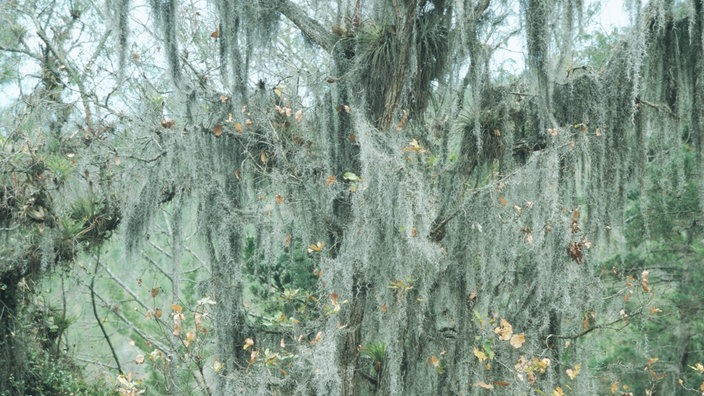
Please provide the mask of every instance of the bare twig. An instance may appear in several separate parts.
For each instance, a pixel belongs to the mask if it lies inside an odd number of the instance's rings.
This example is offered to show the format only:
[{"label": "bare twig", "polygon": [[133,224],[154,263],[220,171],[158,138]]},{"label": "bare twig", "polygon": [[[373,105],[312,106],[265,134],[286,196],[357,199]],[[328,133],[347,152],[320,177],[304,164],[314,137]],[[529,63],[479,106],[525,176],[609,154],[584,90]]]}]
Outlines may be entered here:
[{"label": "bare twig", "polygon": [[91,301],[92,309],[94,316],[110,350],[115,362],[117,367],[117,371],[121,374],[123,373],[120,363],[119,359],[113,346],[109,336],[98,314],[97,309],[95,298],[96,295],[94,287],[98,269],[100,266],[100,247],[97,254],[95,258],[95,265],[93,275],[89,287],[91,295]]}]

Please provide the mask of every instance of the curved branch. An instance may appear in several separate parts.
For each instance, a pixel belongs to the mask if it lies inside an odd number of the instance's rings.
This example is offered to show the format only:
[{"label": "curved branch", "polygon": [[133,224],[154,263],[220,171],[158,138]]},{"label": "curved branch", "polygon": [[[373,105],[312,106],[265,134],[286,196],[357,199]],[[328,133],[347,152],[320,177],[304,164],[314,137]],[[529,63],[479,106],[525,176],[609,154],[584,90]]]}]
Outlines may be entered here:
[{"label": "curved branch", "polygon": [[276,9],[296,26],[312,41],[318,45],[327,52],[331,53],[337,41],[337,37],[331,32],[327,30],[317,21],[311,18],[296,4],[290,0],[279,0],[276,5]]}]

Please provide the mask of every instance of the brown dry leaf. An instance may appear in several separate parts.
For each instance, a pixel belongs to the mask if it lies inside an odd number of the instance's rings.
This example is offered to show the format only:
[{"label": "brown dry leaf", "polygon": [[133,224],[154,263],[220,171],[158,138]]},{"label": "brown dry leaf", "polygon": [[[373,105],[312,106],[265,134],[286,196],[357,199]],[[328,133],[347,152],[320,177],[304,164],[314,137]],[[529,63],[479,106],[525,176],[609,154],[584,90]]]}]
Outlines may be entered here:
[{"label": "brown dry leaf", "polygon": [[259,351],[253,349],[250,355],[250,359],[249,363],[250,365],[255,363],[259,354]]},{"label": "brown dry leaf", "polygon": [[159,308],[155,308],[155,312],[154,315],[156,319],[159,319],[163,314],[161,309]]},{"label": "brown dry leaf", "polygon": [[245,344],[243,345],[243,349],[246,350],[254,345],[254,342],[252,338],[246,338],[245,340]]},{"label": "brown dry leaf", "polygon": [[579,210],[574,210],[572,213],[572,219],[573,221],[577,221],[579,218],[580,214]]},{"label": "brown dry leaf", "polygon": [[482,381],[476,383],[473,385],[481,388],[486,389],[490,390],[495,388],[494,387],[492,384],[490,384],[486,383]]},{"label": "brown dry leaf", "polygon": [[156,287],[151,290],[151,297],[156,297],[159,293],[160,289],[159,287]]},{"label": "brown dry leaf", "polygon": [[223,134],[223,126],[218,124],[219,125],[214,126],[212,130],[214,136],[219,137]]},{"label": "brown dry leaf", "polygon": [[436,357],[435,356],[431,356],[430,360],[432,365],[435,367],[438,367],[440,362],[440,360]]},{"label": "brown dry leaf", "polygon": [[566,373],[570,379],[574,380],[580,372],[581,366],[580,364],[576,364],[574,367],[566,370]]},{"label": "brown dry leaf", "polygon": [[162,127],[167,128],[171,128],[175,125],[175,121],[170,119],[164,118],[161,121],[161,123]]},{"label": "brown dry leaf", "polygon": [[268,160],[267,156],[265,151],[262,151],[260,155],[260,161],[265,165],[267,164]]},{"label": "brown dry leaf", "polygon": [[295,121],[299,123],[301,122],[303,114],[302,109],[299,109],[295,114]]},{"label": "brown dry leaf", "polygon": [[514,334],[510,339],[510,345],[517,349],[521,348],[525,341],[525,336],[524,332],[519,334]]},{"label": "brown dry leaf", "polygon": [[506,381],[495,381],[494,380],[493,385],[501,387],[506,387],[510,386],[510,383]]},{"label": "brown dry leaf", "polygon": [[528,372],[527,375],[527,379],[530,384],[534,384],[536,381],[536,376],[534,372]]},{"label": "brown dry leaf", "polygon": [[252,124],[253,124],[251,120],[252,119],[247,119],[245,122],[245,127],[247,128],[251,128]]},{"label": "brown dry leaf", "polygon": [[214,38],[216,39],[220,37],[220,34],[219,27],[214,31],[210,34],[211,39],[212,38]]},{"label": "brown dry leaf", "polygon": [[277,204],[283,204],[285,201],[285,197],[283,195],[277,194],[275,196],[275,200]]},{"label": "brown dry leaf", "polygon": [[644,270],[641,274],[641,286],[643,291],[647,293],[650,292],[650,287],[649,289],[648,282],[649,272],[648,270]]},{"label": "brown dry leaf", "polygon": [[234,126],[235,130],[239,133],[243,133],[244,129],[244,128],[240,122],[235,122],[233,126]]},{"label": "brown dry leaf", "polygon": [[350,113],[351,109],[349,105],[345,104],[343,107],[343,108],[346,113]]},{"label": "brown dry leaf", "polygon": [[512,325],[504,319],[500,319],[500,325],[494,329],[494,332],[499,335],[499,339],[505,341],[506,341],[510,340],[513,333],[512,332]]},{"label": "brown dry leaf", "polygon": [[623,301],[625,302],[629,301],[633,294],[633,292],[629,290],[624,296]]},{"label": "brown dry leaf", "polygon": [[470,306],[475,304],[477,300],[478,296],[476,292],[474,291],[473,291],[469,293],[467,297],[467,301]]},{"label": "brown dry leaf", "polygon": [[595,133],[595,134],[597,137],[602,136],[602,130],[600,128],[596,128]]},{"label": "brown dry leaf", "polygon": [[330,175],[326,180],[326,186],[330,186],[336,182],[336,177],[334,175]]},{"label": "brown dry leaf", "polygon": [[315,337],[313,341],[310,342],[312,343],[310,344],[315,345],[321,340],[322,336],[322,332],[318,332]]},{"label": "brown dry leaf", "polygon": [[650,308],[650,315],[654,315],[654,314],[663,312],[663,311],[655,306],[654,306]]},{"label": "brown dry leaf", "polygon": [[505,198],[501,196],[499,196],[498,199],[502,206],[505,207],[506,207],[508,203],[507,202]]},{"label": "brown dry leaf", "polygon": [[180,335],[182,331],[182,323],[179,321],[175,321],[174,325],[173,334],[173,335],[177,337],[180,336]]},{"label": "brown dry leaf", "polygon": [[240,171],[239,167],[238,169],[236,169],[234,173],[237,180],[240,181],[241,181]]},{"label": "brown dry leaf", "polygon": [[181,305],[175,304],[171,304],[170,307],[173,311],[179,314],[181,313],[183,309]]},{"label": "brown dry leaf", "polygon": [[286,236],[283,243],[286,248],[290,247],[292,240],[292,234],[291,236],[290,234]]},{"label": "brown dry leaf", "polygon": [[556,136],[558,133],[558,129],[556,128],[551,128],[547,129],[547,134],[551,136]]}]

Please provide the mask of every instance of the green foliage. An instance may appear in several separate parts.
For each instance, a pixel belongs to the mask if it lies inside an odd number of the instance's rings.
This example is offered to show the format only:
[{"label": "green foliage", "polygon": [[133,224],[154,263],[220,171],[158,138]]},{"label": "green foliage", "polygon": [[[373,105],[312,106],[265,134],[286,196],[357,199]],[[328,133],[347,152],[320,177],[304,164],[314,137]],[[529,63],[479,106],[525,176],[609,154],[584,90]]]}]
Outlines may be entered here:
[{"label": "green foliage", "polygon": [[314,314],[310,311],[316,305],[317,297],[317,279],[314,274],[315,266],[315,261],[306,253],[306,249],[300,241],[292,240],[289,247],[284,248],[279,254],[272,266],[263,254],[257,252],[255,239],[250,237],[246,241],[244,250],[245,270],[250,282],[249,289],[264,312],[270,315],[282,313],[288,316],[302,316],[309,317]]},{"label": "green foliage", "polygon": [[27,365],[32,368],[31,377],[23,380],[19,380],[10,375],[9,379],[10,389],[0,390],[0,396],[13,396],[23,392],[22,394],[41,395],[84,395],[88,396],[95,395],[106,395],[111,393],[105,383],[98,382],[88,383],[82,377],[81,369],[74,364],[71,359],[65,357],[59,358],[54,357],[44,350],[37,348],[30,348],[27,352]]},{"label": "green foliage", "polygon": [[[648,191],[647,207],[642,206],[643,201],[635,191],[630,196],[630,207],[626,214],[630,220],[625,231],[630,250],[600,264],[610,288],[609,293],[614,293],[630,316],[628,328],[621,332],[618,340],[600,339],[599,343],[605,353],[591,363],[595,367],[599,367],[615,381],[620,380],[638,394],[654,388],[658,394],[675,392],[670,375],[675,375],[687,384],[700,382],[699,374],[686,368],[704,361],[704,340],[698,336],[704,329],[704,323],[700,320],[702,309],[699,303],[704,296],[704,292],[700,286],[704,280],[704,275],[699,267],[704,261],[704,230],[696,219],[701,216],[697,185],[693,176],[696,172],[694,153],[685,145],[679,154],[682,158],[683,169],[653,164],[650,168],[651,177],[664,183],[654,183]],[[686,175],[681,185],[668,185],[665,180],[678,180],[677,173]],[[622,362],[640,362],[647,370],[638,369]]]}]

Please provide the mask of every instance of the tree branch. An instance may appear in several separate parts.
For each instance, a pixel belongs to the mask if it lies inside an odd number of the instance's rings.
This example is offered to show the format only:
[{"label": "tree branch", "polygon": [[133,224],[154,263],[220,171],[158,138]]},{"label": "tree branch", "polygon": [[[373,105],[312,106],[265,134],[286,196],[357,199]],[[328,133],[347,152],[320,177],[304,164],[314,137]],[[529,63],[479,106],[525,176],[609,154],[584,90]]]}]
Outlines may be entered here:
[{"label": "tree branch", "polygon": [[91,301],[92,309],[94,316],[110,350],[117,367],[117,369],[120,374],[124,373],[121,367],[119,359],[113,346],[109,336],[98,314],[97,309],[95,298],[96,295],[94,290],[95,281],[97,274],[98,269],[100,266],[100,248],[97,255],[95,259],[95,266],[89,287],[91,295]]},{"label": "tree branch", "polygon": [[337,41],[337,37],[332,32],[327,30],[317,21],[309,17],[304,10],[290,0],[279,0],[276,6],[277,10],[295,25],[311,40],[327,52],[331,53]]}]

